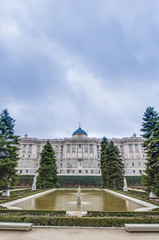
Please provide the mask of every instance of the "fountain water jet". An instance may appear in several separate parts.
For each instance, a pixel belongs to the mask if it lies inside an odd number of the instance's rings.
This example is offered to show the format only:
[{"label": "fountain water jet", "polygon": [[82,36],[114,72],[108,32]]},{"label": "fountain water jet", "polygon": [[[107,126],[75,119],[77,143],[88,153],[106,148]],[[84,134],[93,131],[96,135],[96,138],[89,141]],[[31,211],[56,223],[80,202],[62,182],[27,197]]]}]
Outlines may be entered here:
[{"label": "fountain water jet", "polygon": [[81,203],[81,192],[80,187],[79,185],[78,192],[77,201],[77,205],[80,205]]}]

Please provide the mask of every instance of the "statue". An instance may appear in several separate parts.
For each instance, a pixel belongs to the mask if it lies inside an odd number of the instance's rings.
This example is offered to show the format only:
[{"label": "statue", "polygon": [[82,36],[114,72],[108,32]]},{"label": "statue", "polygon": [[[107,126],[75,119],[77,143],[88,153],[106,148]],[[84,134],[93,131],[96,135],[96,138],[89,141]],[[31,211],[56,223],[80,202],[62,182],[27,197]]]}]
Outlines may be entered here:
[{"label": "statue", "polygon": [[149,193],[149,198],[155,198],[157,196],[152,192]]},{"label": "statue", "polygon": [[124,176],[124,184],[123,191],[128,191],[126,178]]},{"label": "statue", "polygon": [[33,180],[32,189],[32,190],[36,190],[36,181],[37,175],[35,175]]},{"label": "statue", "polygon": [[3,190],[1,196],[4,197],[10,197],[10,187],[8,185],[7,189]]}]

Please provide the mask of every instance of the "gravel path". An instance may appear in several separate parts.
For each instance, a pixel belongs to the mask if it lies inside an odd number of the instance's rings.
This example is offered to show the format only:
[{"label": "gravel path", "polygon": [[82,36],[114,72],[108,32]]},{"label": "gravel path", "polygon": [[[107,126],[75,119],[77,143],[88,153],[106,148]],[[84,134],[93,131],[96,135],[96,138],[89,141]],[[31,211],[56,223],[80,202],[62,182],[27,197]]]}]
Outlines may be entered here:
[{"label": "gravel path", "polygon": [[140,240],[158,240],[159,238],[159,233],[129,233],[122,229],[118,230],[114,229],[96,229],[66,228],[67,229],[61,228],[33,228],[32,230],[27,232],[21,231],[0,231],[0,240],[53,240],[121,240],[135,240],[133,239]]}]

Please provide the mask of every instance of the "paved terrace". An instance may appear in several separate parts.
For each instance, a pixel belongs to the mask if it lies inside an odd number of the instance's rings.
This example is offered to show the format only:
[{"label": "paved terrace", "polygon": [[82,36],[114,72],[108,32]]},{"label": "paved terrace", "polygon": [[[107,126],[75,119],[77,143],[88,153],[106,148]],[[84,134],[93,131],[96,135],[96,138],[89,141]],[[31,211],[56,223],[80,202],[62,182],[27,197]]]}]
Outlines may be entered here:
[{"label": "paved terrace", "polygon": [[27,232],[17,231],[0,231],[0,240],[15,240],[19,239],[28,240],[89,240],[120,240],[135,240],[133,239],[140,240],[158,240],[159,238],[159,233],[129,233],[124,229],[108,229],[82,228],[56,228],[50,227],[52,228],[32,228],[32,230]]}]

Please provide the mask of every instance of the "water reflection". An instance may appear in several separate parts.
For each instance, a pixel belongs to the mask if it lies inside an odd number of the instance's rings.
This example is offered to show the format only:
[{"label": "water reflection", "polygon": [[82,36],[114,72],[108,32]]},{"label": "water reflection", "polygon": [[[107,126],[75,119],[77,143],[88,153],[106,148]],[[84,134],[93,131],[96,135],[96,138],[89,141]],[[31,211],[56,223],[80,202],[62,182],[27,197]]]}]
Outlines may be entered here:
[{"label": "water reflection", "polygon": [[77,205],[77,190],[58,190],[56,191],[48,194],[41,197],[32,199],[24,202],[17,205],[15,206],[22,208],[22,209],[43,210],[54,210],[81,211],[133,211],[138,208],[142,206],[140,205],[120,198],[116,196],[102,190],[81,190],[81,205]]}]

